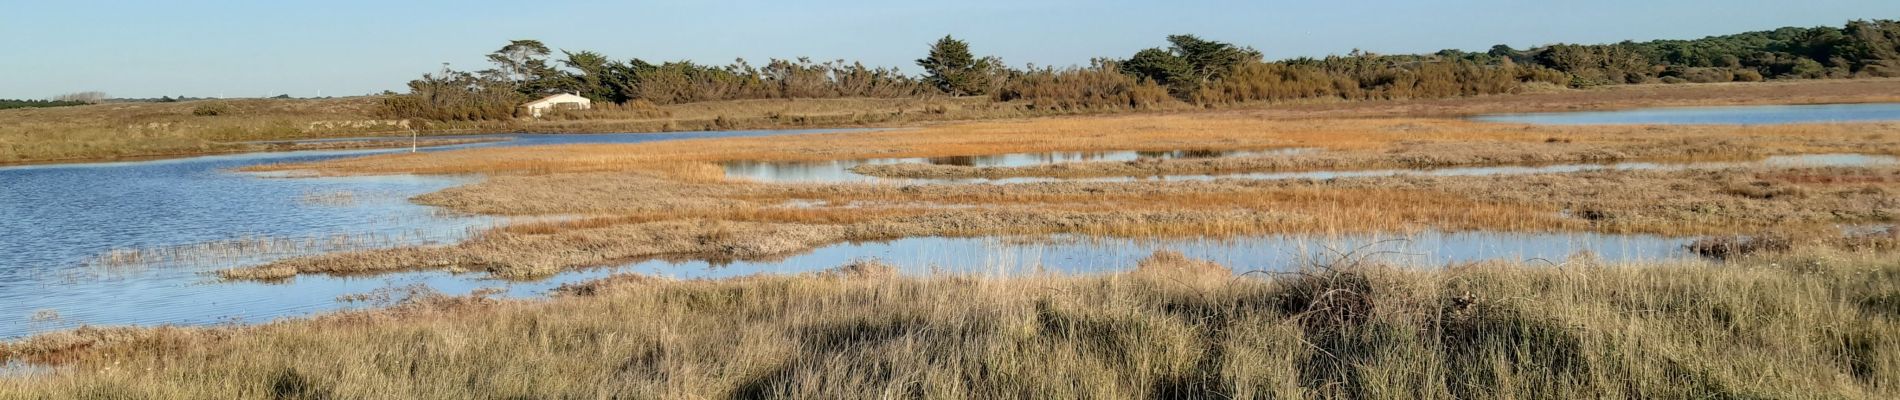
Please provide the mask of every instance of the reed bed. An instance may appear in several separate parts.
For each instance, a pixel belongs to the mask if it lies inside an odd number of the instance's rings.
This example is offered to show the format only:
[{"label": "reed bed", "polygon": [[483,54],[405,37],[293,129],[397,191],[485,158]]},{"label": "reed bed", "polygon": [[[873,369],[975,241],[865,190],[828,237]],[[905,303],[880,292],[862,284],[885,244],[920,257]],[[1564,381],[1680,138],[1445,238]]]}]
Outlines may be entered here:
[{"label": "reed bed", "polygon": [[1900,378],[1900,301],[1900,265],[1892,253],[1802,247],[1712,263],[1609,265],[1578,260],[1555,266],[1486,263],[1435,268],[1365,265],[1350,253],[1295,273],[1234,275],[1230,268],[1159,252],[1129,273],[1100,276],[1036,276],[1000,279],[959,276],[900,277],[873,260],[822,273],[697,282],[628,275],[563,288],[553,299],[518,301],[412,293],[393,307],[251,326],[198,328],[93,328],[43,335],[0,347],[0,358],[58,366],[0,384],[0,397],[31,398],[490,398],[883,398],[1247,398],[1270,397],[1377,398],[1809,398],[1892,398]]}]

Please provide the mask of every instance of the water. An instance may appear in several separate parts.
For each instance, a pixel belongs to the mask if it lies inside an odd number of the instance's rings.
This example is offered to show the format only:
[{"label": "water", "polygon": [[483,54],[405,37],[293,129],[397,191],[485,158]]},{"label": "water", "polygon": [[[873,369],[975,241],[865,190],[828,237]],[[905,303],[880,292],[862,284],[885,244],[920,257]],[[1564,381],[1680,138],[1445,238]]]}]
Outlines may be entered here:
[{"label": "water", "polygon": [[[173,248],[203,243],[245,242],[251,239],[327,242],[335,238],[357,238],[381,246],[451,242],[499,221],[475,216],[445,215],[439,210],[410,203],[407,198],[470,182],[473,177],[393,176],[283,179],[229,170],[259,164],[308,161],[402,151],[406,149],[239,154],[153,161],[0,167],[0,337],[16,337],[50,324],[55,328],[79,323],[102,324],[209,323],[230,316],[252,320],[330,308],[333,296],[386,284],[385,279],[302,279],[292,288],[251,284],[215,284],[203,271],[300,254],[240,254],[223,262],[149,265],[114,269],[90,264],[98,256],[125,249]],[[513,137],[511,141],[445,147],[453,148],[584,143],[628,143],[689,138],[796,134],[832,131],[802,130],[656,134],[554,135],[490,135],[477,137]],[[431,277],[432,282],[450,288],[474,286],[458,278]]]},{"label": "water", "polygon": [[1071,162],[1093,161],[1122,162],[1143,160],[1206,159],[1226,157],[1304,154],[1318,151],[1311,148],[1286,148],[1282,149],[1238,151],[1207,150],[1133,151],[1085,152],[1050,152],[920,158],[867,160],[862,163],[880,164],[922,162],[937,165],[947,165],[973,167],[1020,167]]},{"label": "water", "polygon": [[93,324],[125,325],[255,323],[274,319],[365,306],[337,301],[339,296],[421,285],[449,294],[465,294],[480,289],[499,289],[502,297],[535,297],[561,285],[601,278],[616,273],[635,273],[682,278],[719,278],[763,274],[795,274],[833,268],[858,259],[877,259],[899,266],[903,272],[920,275],[941,273],[1004,276],[1043,273],[1096,274],[1127,270],[1157,250],[1173,250],[1245,271],[1285,271],[1316,263],[1339,263],[1341,253],[1358,251],[1353,260],[1421,266],[1434,266],[1483,260],[1510,260],[1559,265],[1572,256],[1587,253],[1609,263],[1686,259],[1685,239],[1654,236],[1577,233],[1520,234],[1475,232],[1457,233],[1425,232],[1413,235],[1305,236],[1271,236],[1226,240],[1136,240],[1059,236],[1042,240],[982,238],[909,238],[896,241],[834,244],[779,260],[721,263],[648,260],[610,268],[585,269],[531,282],[493,280],[478,274],[457,275],[441,272],[406,272],[369,277],[303,276],[281,283],[211,281],[193,269],[156,269],[140,272],[135,279],[104,280],[42,281],[43,288],[7,288],[8,298],[0,304],[0,339]]},{"label": "water", "polygon": [[1042,273],[1071,274],[1099,274],[1128,270],[1158,250],[1175,250],[1193,258],[1213,261],[1242,273],[1249,271],[1289,271],[1312,265],[1344,265],[1351,262],[1430,267],[1487,260],[1516,261],[1560,265],[1574,256],[1588,254],[1603,262],[1624,262],[1686,260],[1690,255],[1682,249],[1689,239],[1644,235],[1617,235],[1586,233],[1518,233],[1474,232],[1452,233],[1430,231],[1413,234],[1359,235],[1339,236],[1283,235],[1220,240],[1210,239],[1154,240],[1058,236],[1044,240],[984,238],[909,238],[885,242],[838,244],[779,260],[728,263],[645,261],[618,267],[616,271],[687,279],[736,277],[759,274],[796,274],[832,268],[860,259],[875,259],[892,264],[908,275],[957,274],[988,276],[1013,276]]},{"label": "water", "polygon": [[[835,267],[857,258],[878,257],[913,273],[942,272],[1005,275],[1038,272],[1097,273],[1126,269],[1156,249],[1173,249],[1245,270],[1283,270],[1302,265],[1328,245],[1347,246],[1378,242],[1382,237],[1267,237],[1227,241],[1058,240],[1034,245],[995,239],[914,238],[882,243],[839,244],[774,262],[709,263],[652,261],[568,273],[536,282],[495,281],[476,274],[456,275],[440,272],[413,272],[364,277],[302,276],[283,283],[219,282],[204,272],[297,253],[248,254],[205,262],[170,262],[121,268],[86,265],[96,256],[114,249],[155,248],[257,238],[375,237],[374,246],[451,242],[499,221],[485,217],[448,215],[405,199],[467,182],[473,178],[398,176],[285,179],[228,171],[248,165],[319,160],[406,150],[353,150],[234,155],[155,161],[0,168],[0,284],[0,339],[83,325],[216,324],[230,322],[254,322],[355,307],[336,300],[339,296],[420,284],[451,295],[498,287],[503,296],[535,296],[559,285],[626,271],[701,279],[767,273],[796,273]],[[1607,261],[1631,261],[1682,257],[1682,239],[1584,234],[1426,233],[1404,242],[1379,244],[1375,249],[1413,254],[1381,256],[1384,261],[1428,266],[1484,259],[1541,259],[1556,262],[1586,250]],[[573,143],[626,143],[687,138],[795,134],[819,131],[751,131],[693,134],[521,135],[509,142],[473,144],[453,147],[510,146]],[[1010,157],[958,160],[972,164],[1013,165],[1093,157],[1112,159],[1128,155],[1115,153],[1085,156]],[[1804,161],[1829,163],[1891,161],[1873,156],[1834,155]]]},{"label": "water", "polygon": [[885,178],[857,174],[849,169],[863,163],[888,163],[911,162],[906,159],[824,162],[751,162],[726,164],[727,177],[759,182],[780,183],[888,183],[895,184],[974,183],[1002,184],[1048,182],[1127,182],[1153,180],[1162,181],[1204,181],[1222,179],[1274,180],[1312,179],[1318,180],[1359,177],[1376,177],[1410,175],[1421,176],[1484,176],[1574,172],[1608,170],[1669,170],[1759,167],[1855,167],[1900,165],[1900,157],[1881,155],[1847,154],[1777,155],[1754,161],[1671,163],[1636,162],[1601,164],[1567,164],[1536,166],[1498,166],[1425,169],[1391,169],[1218,174],[1197,174],[1132,177],[1057,178],[1045,177],[979,178],[937,179]]},{"label": "water", "polygon": [[1789,105],[1723,107],[1655,108],[1609,111],[1510,114],[1479,116],[1476,120],[1490,122],[1541,124],[1548,125],[1677,124],[1763,125],[1770,124],[1900,121],[1900,103],[1875,103],[1869,104]]},{"label": "water", "polygon": [[[1307,154],[1319,150],[1311,148],[1284,148],[1280,149],[1236,151],[1206,150],[1080,152],[1049,152],[921,158],[887,158],[856,160],[765,162],[751,161],[734,161],[723,163],[722,167],[728,177],[764,182],[791,183],[830,183],[904,181],[858,174],[850,170],[861,165],[880,165],[918,163],[923,164],[1002,168],[1090,161],[1121,162],[1148,160],[1190,159]],[[954,182],[978,182],[982,180],[959,180]]]}]

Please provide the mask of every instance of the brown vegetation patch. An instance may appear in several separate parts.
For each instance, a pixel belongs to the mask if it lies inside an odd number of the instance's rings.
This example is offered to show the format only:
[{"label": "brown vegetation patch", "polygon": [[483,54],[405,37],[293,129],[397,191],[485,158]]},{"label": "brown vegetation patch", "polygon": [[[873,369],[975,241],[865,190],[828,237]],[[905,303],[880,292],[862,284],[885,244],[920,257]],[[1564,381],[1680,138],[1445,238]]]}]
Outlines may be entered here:
[{"label": "brown vegetation patch", "polygon": [[897,277],[899,272],[896,266],[874,259],[859,259],[838,267],[808,274],[814,276],[835,279],[887,279]]},{"label": "brown vegetation patch", "polygon": [[1160,277],[1195,277],[1212,276],[1223,277],[1232,275],[1232,271],[1226,267],[1210,261],[1190,258],[1178,251],[1166,250],[1160,250],[1141,260],[1137,263],[1134,273],[1138,275],[1144,275]]}]

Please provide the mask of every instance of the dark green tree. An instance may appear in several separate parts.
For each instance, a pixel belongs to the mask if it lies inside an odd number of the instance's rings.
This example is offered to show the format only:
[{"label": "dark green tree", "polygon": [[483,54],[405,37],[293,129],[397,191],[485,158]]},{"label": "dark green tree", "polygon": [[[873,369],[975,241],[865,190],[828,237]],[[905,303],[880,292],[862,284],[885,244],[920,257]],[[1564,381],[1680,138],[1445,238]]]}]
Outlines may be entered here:
[{"label": "dark green tree", "polygon": [[1191,68],[1192,77],[1199,83],[1224,77],[1244,63],[1261,61],[1262,53],[1250,48],[1237,46],[1229,43],[1201,39],[1192,35],[1170,35],[1167,40],[1171,43],[1171,51],[1186,61]]},{"label": "dark green tree", "polygon": [[563,50],[564,59],[560,61],[562,65],[572,70],[563,83],[572,87],[568,89],[592,100],[619,103],[629,100],[630,75],[626,67],[602,54],[590,51],[571,52]]},{"label": "dark green tree", "polygon": [[926,58],[917,60],[917,64],[925,69],[926,81],[944,92],[954,95],[972,95],[987,94],[990,87],[989,78],[994,67],[987,59],[979,59],[972,54],[967,43],[947,35],[930,46],[930,51]]},{"label": "dark green tree", "polygon": [[1119,66],[1123,72],[1151,80],[1168,87],[1176,96],[1185,97],[1212,81],[1229,75],[1244,64],[1260,62],[1262,55],[1256,50],[1227,43],[1201,39],[1192,35],[1172,35],[1167,38],[1171,45],[1168,49],[1153,48],[1140,51]]},{"label": "dark green tree", "polygon": [[1161,48],[1150,48],[1138,52],[1129,59],[1120,63],[1119,67],[1122,72],[1146,79],[1165,86],[1174,85],[1182,81],[1191,79],[1192,67],[1185,59]]},{"label": "dark green tree", "polygon": [[546,94],[552,92],[573,90],[575,85],[567,81],[569,76],[549,66],[546,58],[552,51],[538,40],[513,40],[507,45],[487,56],[488,60],[495,65],[495,69],[481,71],[482,75],[498,80],[511,83],[518,92],[531,95]]}]

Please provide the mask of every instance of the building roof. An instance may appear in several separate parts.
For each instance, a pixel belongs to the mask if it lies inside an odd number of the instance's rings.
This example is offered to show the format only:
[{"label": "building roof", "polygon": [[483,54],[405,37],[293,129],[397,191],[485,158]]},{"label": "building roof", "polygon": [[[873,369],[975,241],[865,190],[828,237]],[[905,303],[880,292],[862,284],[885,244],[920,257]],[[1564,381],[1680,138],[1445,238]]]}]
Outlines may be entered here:
[{"label": "building roof", "polygon": [[591,100],[581,96],[567,93],[562,93],[549,96],[525,103],[524,106],[533,106],[542,104],[557,103],[563,103],[584,102],[591,103]]}]

